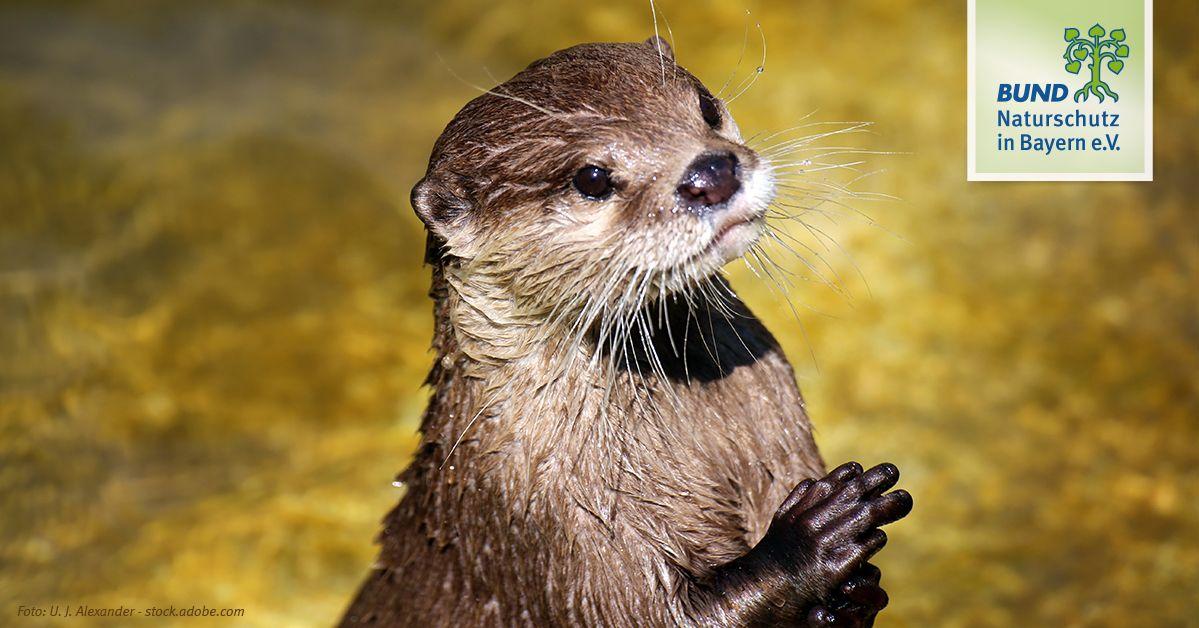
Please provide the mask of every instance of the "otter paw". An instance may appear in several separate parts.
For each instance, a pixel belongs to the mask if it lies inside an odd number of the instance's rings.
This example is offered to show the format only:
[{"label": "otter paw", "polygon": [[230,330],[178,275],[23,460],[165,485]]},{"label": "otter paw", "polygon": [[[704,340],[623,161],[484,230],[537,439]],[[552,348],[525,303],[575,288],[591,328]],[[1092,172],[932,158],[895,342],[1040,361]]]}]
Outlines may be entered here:
[{"label": "otter paw", "polygon": [[818,604],[811,609],[807,616],[807,625],[811,628],[871,628],[877,615],[888,603],[889,599],[884,589],[880,587],[881,572],[877,567],[869,563],[865,563],[844,582],[837,589],[826,604]]},{"label": "otter paw", "polygon": [[[840,465],[820,480],[806,480],[797,485],[778,511],[764,539],[764,550],[791,573],[796,585],[806,598],[823,602],[824,612],[836,614],[835,601],[841,593],[839,587],[851,583],[866,561],[885,545],[887,537],[880,527],[906,516],[912,508],[912,499],[905,490],[887,492],[899,479],[899,471],[894,465],[885,463],[864,471],[857,462]],[[861,584],[854,584],[850,589],[865,595],[870,592]]]}]

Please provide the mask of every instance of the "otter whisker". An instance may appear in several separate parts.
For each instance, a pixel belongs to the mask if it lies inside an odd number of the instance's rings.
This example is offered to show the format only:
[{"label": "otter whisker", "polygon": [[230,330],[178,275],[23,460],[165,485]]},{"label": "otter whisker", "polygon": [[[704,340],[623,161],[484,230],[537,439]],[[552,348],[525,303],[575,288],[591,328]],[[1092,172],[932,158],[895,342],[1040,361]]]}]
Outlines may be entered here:
[{"label": "otter whisker", "polygon": [[[732,302],[712,286],[712,282],[705,282],[703,290],[707,299],[711,301],[716,310],[728,319],[736,318],[740,315],[733,309]],[[717,284],[723,286],[722,282]]]},{"label": "otter whisker", "polygon": [[666,281],[660,276],[657,281],[658,289],[657,304],[658,302],[658,324],[665,328],[670,346],[673,353],[677,354],[677,348],[675,344],[667,309],[667,300]]},{"label": "otter whisker", "polygon": [[812,151],[845,149],[846,150],[860,150],[863,152],[871,152],[854,146],[831,146],[820,144],[802,144],[783,152],[778,152],[772,153],[772,159],[776,160],[791,155],[797,155]]},{"label": "otter whisker", "polygon": [[[652,328],[648,313],[644,306],[650,283],[655,278],[652,274],[647,274],[638,302],[635,307],[642,331],[642,341],[656,375],[663,380],[667,379],[666,369],[659,356],[655,345],[652,341]],[[672,389],[668,389],[674,402],[679,403],[677,396]]]},{"label": "otter whisker", "polygon": [[[787,290],[776,282],[774,282],[778,288],[792,315],[794,320],[799,327],[804,340],[804,344],[808,347],[811,360],[818,373],[819,371],[819,365],[814,348],[808,337],[806,326],[803,322]],[[751,247],[751,253],[753,253],[759,264],[762,264],[761,259],[757,258],[756,252],[757,244],[755,247]]]},{"label": "otter whisker", "polygon": [[839,123],[834,124],[847,124],[849,125],[834,130],[822,132],[785,140],[761,149],[761,153],[768,156],[775,156],[796,147],[805,146],[822,139],[842,135],[848,135],[862,133],[868,133],[867,129],[872,126],[873,122]]},{"label": "otter whisker", "polygon": [[[723,300],[723,296],[719,294],[718,288],[722,288],[727,291],[731,291],[727,283],[727,279],[722,276],[718,276],[711,282],[717,286],[711,289],[714,291],[713,295]],[[748,355],[753,353],[743,338],[736,325],[729,325],[729,329],[731,330],[741,346]],[[725,315],[726,322],[731,322],[734,317],[740,316],[740,314],[730,310],[730,314]]]},{"label": "otter whisker", "polygon": [[830,210],[836,211],[841,215],[861,215],[861,210],[851,205],[846,204],[842,199],[848,195],[824,191],[815,191],[801,188],[786,190],[778,196],[775,203],[778,207],[797,210],[800,215],[804,213],[816,212],[827,217],[832,217]]},{"label": "otter whisker", "polygon": [[797,188],[803,189],[803,186],[833,187],[838,194],[858,198],[865,198],[868,194],[853,191],[843,185],[831,181],[824,177],[817,179],[812,178],[812,175],[829,170],[843,170],[860,175],[867,174],[858,168],[864,161],[844,163],[828,163],[805,161],[793,165],[784,164],[792,169],[780,173],[784,176],[776,178],[776,183],[783,184],[792,189]]},{"label": "otter whisker", "polygon": [[[799,224],[825,246],[827,250],[830,243],[834,247],[846,257],[857,275],[861,280],[866,289],[868,298],[873,295],[872,289],[868,280],[864,273],[850,252],[845,249],[837,240],[818,227],[803,220],[795,220]],[[820,239],[822,235],[824,239]]]},{"label": "otter whisker", "polygon": [[[708,312],[710,317],[710,309],[697,307],[693,299],[695,290],[702,290],[701,286],[697,285],[693,289],[686,292],[688,299],[688,330],[690,327],[690,321],[694,320],[697,326],[700,325],[699,314],[700,311]],[[719,363],[718,355],[713,347],[708,344],[708,337],[700,332],[699,339],[707,354],[714,362]]]},{"label": "otter whisker", "polygon": [[503,92],[498,91],[497,88],[487,89],[466,80],[460,76],[453,70],[438,52],[437,57],[441,62],[447,71],[459,81],[465,85],[485,94],[493,95],[498,97],[507,99],[524,104],[533,109],[552,117],[565,120],[565,116],[560,112],[553,111],[523,98]]},{"label": "otter whisker", "polygon": [[[902,237],[887,229],[861,210],[834,197],[821,197],[817,206],[799,206],[788,203],[787,200],[775,200],[776,204],[782,207],[788,207],[805,211],[815,211],[828,216],[825,210],[821,209],[820,205],[829,205],[843,210],[842,215],[859,218],[871,226],[882,229],[886,232],[896,237]],[[800,200],[811,199],[812,195],[802,194],[796,197]]]},{"label": "otter whisker", "polygon": [[[662,362],[652,341],[652,333],[650,324],[645,318],[644,311],[639,309],[637,316],[641,330],[643,347],[646,352],[651,364],[651,368],[660,381],[666,381],[668,378],[664,364]],[[669,399],[676,407],[680,406],[681,402],[676,391],[670,387],[666,387]]]},{"label": "otter whisker", "polygon": [[763,29],[759,21],[755,24],[761,37],[762,49],[762,56],[761,61],[749,78],[748,83],[743,86],[737,94],[725,101],[726,106],[730,104],[739,98],[749,90],[756,82],[759,77],[764,73],[766,64],[767,52],[766,40]]},{"label": "otter whisker", "polygon": [[655,43],[659,60],[662,84],[664,88],[666,84],[665,73],[665,66],[664,55],[661,44],[661,39],[659,33],[657,14],[656,7],[654,0],[649,0],[653,22]]},{"label": "otter whisker", "polygon": [[[806,122],[773,133],[770,138],[780,137],[797,130],[820,126],[826,126],[841,125],[839,128],[813,135],[831,134],[840,134],[852,132],[869,127],[874,126],[875,122],[867,120],[825,120],[819,121]],[[780,140],[780,144],[811,139],[812,135]],[[800,119],[805,119],[812,114],[809,114]]]},{"label": "otter whisker", "polygon": [[793,202],[809,200],[838,200],[844,198],[855,200],[869,200],[868,196],[851,190],[847,190],[827,181],[803,177],[785,177],[776,182],[777,198]]},{"label": "otter whisker", "polygon": [[[665,14],[663,14],[662,19],[668,33],[668,37],[672,51],[672,56],[677,60],[678,58],[678,49],[676,45],[674,34],[669,21]],[[680,66],[676,60],[673,64],[672,79],[677,81],[678,73]]]},{"label": "otter whisker", "polygon": [[[830,192],[815,192],[804,187],[805,185],[815,187],[830,188],[839,197],[846,197],[854,200],[871,202],[882,201],[892,201],[901,200],[894,196],[878,192],[849,189],[827,181],[815,181],[798,174],[790,176],[781,177],[776,180],[784,189],[784,193],[798,193],[808,195],[822,194]],[[791,192],[796,189],[800,192]]]},{"label": "otter whisker", "polygon": [[[797,273],[790,270],[786,267],[776,262],[769,254],[765,247],[759,242],[754,244],[758,246],[758,252],[780,275],[783,282],[788,286],[794,286],[792,278],[797,277]],[[773,236],[772,229],[766,229],[765,234],[769,237]]]},{"label": "otter whisker", "polygon": [[[626,265],[616,272],[612,273],[606,285],[603,286],[597,298],[591,298],[589,308],[582,313],[577,331],[580,335],[579,342],[581,337],[596,320],[600,313],[606,310],[611,293],[617,288],[622,277],[631,269]],[[598,331],[601,335],[605,333],[603,321],[601,321],[601,327]]]},{"label": "otter whisker", "polygon": [[[731,306],[738,298],[736,294],[733,292],[726,277],[725,279],[722,274],[721,281],[717,282],[717,286],[719,289],[720,298]],[[744,313],[734,311],[733,315],[743,318],[747,318]]]},{"label": "otter whisker", "polygon": [[783,163],[778,167],[783,168],[794,166],[804,166],[797,171],[798,174],[811,174],[831,170],[849,170],[855,172],[859,172],[855,167],[867,163],[863,160],[846,163],[822,163],[809,160],[804,160],[804,162],[798,162],[793,164]]},{"label": "otter whisker", "polygon": [[478,418],[500,398],[500,391],[495,391],[486,403],[485,402],[468,422],[453,444],[440,465],[439,470],[445,466],[463,440],[466,434],[476,422]]},{"label": "otter whisker", "polygon": [[672,328],[671,319],[667,312],[667,305],[664,291],[659,298],[660,306],[660,325],[665,329],[669,346],[673,355],[677,357],[679,354],[679,350],[675,340]]},{"label": "otter whisker", "polygon": [[[776,263],[768,258],[759,243],[756,243],[750,247],[749,253],[757,262],[763,272],[771,282],[785,292],[786,287],[775,275],[770,269],[772,267],[781,272],[783,269]],[[763,260],[769,260],[769,265]]]},{"label": "otter whisker", "polygon": [[823,272],[810,261],[806,256],[801,254],[781,239],[775,230],[770,230],[766,233],[773,241],[791,253],[810,271],[814,274],[819,281],[847,299],[852,301],[852,296],[844,286],[840,275],[832,265],[817,251],[796,239],[792,238],[798,246],[806,249],[813,255],[826,267],[832,275],[831,279],[825,276]]},{"label": "otter whisker", "polygon": [[797,154],[805,150],[819,150],[823,146],[817,142],[836,136],[857,134],[866,132],[850,128],[836,130],[838,131],[813,134],[780,142],[768,147],[760,149],[762,155],[771,159]]},{"label": "otter whisker", "polygon": [[[633,269],[633,275],[613,308],[605,303],[605,320],[601,324],[600,339],[605,343],[611,340],[617,341],[622,354],[625,353],[625,342],[627,334],[627,321],[623,313],[625,308],[619,307],[628,301],[637,284],[640,274],[645,272],[641,269]],[[609,332],[615,329],[616,335],[610,337]],[[627,355],[624,355],[626,362],[626,370],[628,370]],[[614,365],[610,361],[610,367]]]},{"label": "otter whisker", "polygon": [[[769,228],[767,231],[768,236],[777,241],[779,245],[792,253],[797,257],[802,259],[806,259],[806,257],[792,248],[791,244],[785,242],[780,238],[785,237],[797,246],[816,256],[836,275],[835,269],[825,261],[819,252],[784,229],[776,228]],[[800,219],[795,219],[794,222],[797,222],[815,236],[812,232],[812,226]],[[824,248],[826,252],[832,252],[828,245],[823,239],[817,238],[817,240]]]},{"label": "otter whisker", "polygon": [[684,375],[688,386],[691,385],[688,344],[690,334],[691,322],[693,320],[694,308],[689,297],[685,299],[687,308],[686,317],[684,323],[682,348]]},{"label": "otter whisker", "polygon": [[[842,124],[837,122],[817,122],[798,124],[780,130],[772,131],[764,129],[755,133],[745,140],[747,146],[757,149],[762,143],[767,142],[775,138],[802,128],[805,128],[817,125],[836,124]],[[797,119],[798,123],[806,120],[817,113],[820,109],[815,109]]]},{"label": "otter whisker", "polygon": [[[688,279],[685,286],[665,297],[677,302],[682,301],[686,306],[686,316],[683,323],[683,332],[681,356],[682,356],[685,381],[690,385],[690,368],[688,358],[688,346],[690,327],[695,305],[692,298],[693,280]],[[679,276],[684,271],[679,267],[672,267],[666,271],[671,285],[679,285]],[[676,350],[676,354],[680,353]]]},{"label": "otter whisker", "polygon": [[817,142],[832,137],[853,135],[869,133],[866,129],[871,123],[854,123],[847,126],[838,128],[834,130],[815,133],[783,140],[761,148],[760,153],[772,157],[788,153],[795,150],[813,145]]},{"label": "otter whisker", "polygon": [[[596,320],[603,311],[611,292],[618,284],[623,272],[613,273],[606,285],[598,295],[586,290],[579,290],[575,299],[579,305],[564,310],[564,314],[570,312],[577,312],[575,320],[565,332],[564,336],[567,340],[565,347],[567,351],[558,358],[560,365],[556,372],[565,373],[569,370],[580,353],[579,349],[582,345],[583,336],[594,327]],[[599,357],[598,353],[594,353],[591,360],[594,367]],[[547,333],[554,333],[558,326],[547,326]]]},{"label": "otter whisker", "polygon": [[909,155],[910,153],[899,151],[883,151],[863,149],[854,147],[810,147],[815,149],[824,148],[828,151],[808,158],[814,161],[829,157],[841,155],[867,155],[880,156]]},{"label": "otter whisker", "polygon": [[726,88],[727,88],[739,71],[748,47],[748,36],[750,25],[751,12],[747,8],[744,27],[743,42],[735,67],[731,72],[715,95],[717,98],[721,98]]},{"label": "otter whisker", "polygon": [[[904,154],[898,152],[876,151],[849,146],[836,146],[813,145],[796,147],[781,154],[771,156],[775,169],[790,168],[809,166],[826,158],[844,155],[891,155]],[[806,155],[818,151],[825,151],[818,154]]]},{"label": "otter whisker", "polygon": [[754,267],[753,262],[749,261],[749,255],[741,255],[741,260],[742,264],[745,264],[749,271],[753,273],[753,276],[758,278],[759,280],[764,279],[758,271],[759,269]]},{"label": "otter whisker", "polygon": [[802,221],[806,216],[814,214],[826,220],[832,224],[840,224],[839,218],[846,217],[862,221],[874,227],[883,228],[880,224],[856,206],[849,204],[835,196],[825,194],[823,195],[804,195],[796,197],[781,197],[775,201],[773,217],[778,220],[787,221]]},{"label": "otter whisker", "polygon": [[719,345],[715,331],[715,327],[712,318],[712,308],[706,308],[702,311],[707,315],[709,336],[712,340],[712,357],[717,365],[722,364],[719,353]]},{"label": "otter whisker", "polygon": [[[832,135],[863,131],[865,124],[853,124],[833,131],[781,142],[768,149],[774,157],[813,154],[808,159],[777,162],[771,164],[779,194],[771,204],[768,217],[798,223],[827,252],[831,250],[830,245],[848,257],[851,265],[870,293],[871,288],[861,269],[835,238],[803,218],[803,214],[816,213],[836,224],[836,218],[821,206],[829,206],[864,220],[869,224],[882,228],[876,221],[856,207],[842,200],[895,200],[888,195],[851,189],[854,184],[879,171],[861,172],[844,184],[824,179],[812,180],[809,175],[820,170],[843,169],[855,172],[864,161],[839,164],[822,163],[828,158],[843,155],[888,155],[901,153],[886,151],[876,151],[847,146],[823,146],[812,142]],[[766,236],[801,262],[816,278],[852,303],[853,297],[844,283],[844,278],[822,253],[784,229],[768,228]],[[819,269],[812,260],[812,256],[820,265]]]}]

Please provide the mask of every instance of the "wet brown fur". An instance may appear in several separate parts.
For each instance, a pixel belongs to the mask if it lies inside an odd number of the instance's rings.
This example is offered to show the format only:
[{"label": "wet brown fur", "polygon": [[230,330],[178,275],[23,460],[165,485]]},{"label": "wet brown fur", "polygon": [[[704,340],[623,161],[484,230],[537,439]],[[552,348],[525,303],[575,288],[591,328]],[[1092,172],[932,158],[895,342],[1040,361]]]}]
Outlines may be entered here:
[{"label": "wet brown fur", "polygon": [[[704,587],[715,568],[745,554],[765,533],[776,510],[795,483],[824,472],[792,371],[774,338],[735,296],[709,263],[689,260],[713,234],[704,222],[674,207],[673,191],[683,166],[703,150],[732,150],[748,168],[758,164],[726,113],[719,131],[707,128],[696,109],[697,80],[651,43],[583,45],[556,53],[464,107],[436,143],[426,177],[413,193],[414,205],[429,229],[436,325],[430,403],[423,419],[420,450],[401,478],[408,492],[385,520],[377,565],[343,619],[343,625],[446,626],[572,625],[625,626],[732,623],[736,618]],[[595,161],[610,164],[621,185],[610,203],[589,202],[569,188],[571,172]]]}]

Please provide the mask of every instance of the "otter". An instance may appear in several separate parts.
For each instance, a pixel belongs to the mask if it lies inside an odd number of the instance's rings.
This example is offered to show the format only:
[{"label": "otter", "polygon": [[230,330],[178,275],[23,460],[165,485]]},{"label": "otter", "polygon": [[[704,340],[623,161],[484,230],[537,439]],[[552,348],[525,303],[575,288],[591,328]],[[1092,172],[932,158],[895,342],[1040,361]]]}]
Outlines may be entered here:
[{"label": "otter", "polygon": [[887,540],[880,527],[906,516],[913,504],[891,463],[870,468],[849,462],[826,474],[792,370],[774,337],[740,300],[720,272],[723,265],[747,252],[761,233],[774,186],[770,164],[746,145],[725,104],[676,62],[667,42],[655,37],[643,43],[583,44],[551,54],[465,105],[435,142],[425,177],[412,189],[411,204],[427,229],[426,261],[432,268],[436,358],[426,383],[432,390],[415,458],[399,478],[407,492],[383,521],[378,561],[342,619],[341,626],[761,625],[869,626],[888,599],[870,558]]}]

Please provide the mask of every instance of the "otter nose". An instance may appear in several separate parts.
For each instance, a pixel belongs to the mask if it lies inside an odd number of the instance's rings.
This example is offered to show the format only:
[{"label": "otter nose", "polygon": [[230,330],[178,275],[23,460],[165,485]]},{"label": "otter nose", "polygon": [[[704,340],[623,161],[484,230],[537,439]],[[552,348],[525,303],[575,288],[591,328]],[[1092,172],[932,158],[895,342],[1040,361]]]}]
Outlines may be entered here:
[{"label": "otter nose", "polygon": [[729,200],[740,188],[737,170],[737,158],[731,153],[703,154],[690,164],[677,189],[680,198],[690,209],[702,209],[721,204]]}]

